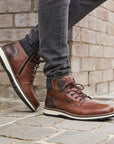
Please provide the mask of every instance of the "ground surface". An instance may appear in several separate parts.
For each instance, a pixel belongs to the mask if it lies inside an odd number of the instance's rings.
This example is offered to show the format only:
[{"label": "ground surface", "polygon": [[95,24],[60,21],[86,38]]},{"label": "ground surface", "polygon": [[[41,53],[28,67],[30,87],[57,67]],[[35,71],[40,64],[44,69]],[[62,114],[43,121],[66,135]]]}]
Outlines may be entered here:
[{"label": "ground surface", "polygon": [[[43,103],[41,103],[41,105],[37,112],[33,113],[29,111],[26,107],[21,101],[22,100],[14,100],[13,98],[9,99],[0,98],[0,144],[85,144],[83,143],[90,144],[114,144],[114,118],[109,119],[111,120],[99,121],[80,121],[57,117],[45,116],[42,114],[43,108]],[[110,94],[107,96],[100,96],[95,98],[100,100],[99,101],[111,104],[114,106],[114,94]]]}]

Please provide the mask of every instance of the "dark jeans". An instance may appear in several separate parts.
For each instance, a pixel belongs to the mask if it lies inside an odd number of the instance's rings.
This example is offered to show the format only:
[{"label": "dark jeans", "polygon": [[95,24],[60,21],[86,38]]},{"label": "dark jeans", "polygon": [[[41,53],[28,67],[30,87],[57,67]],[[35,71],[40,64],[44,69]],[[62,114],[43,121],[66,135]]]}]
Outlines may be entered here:
[{"label": "dark jeans", "polygon": [[39,7],[38,11],[39,19],[39,24],[35,28],[31,30],[30,34],[25,37],[25,39],[29,39],[28,40],[29,45],[33,48],[37,48],[40,52],[41,56],[43,57],[45,61],[44,72],[46,76],[50,79],[56,79],[69,74],[70,65],[69,58],[69,47],[67,42],[68,34],[68,29],[70,28],[78,22],[83,18],[90,12],[101,4],[107,0],[39,0]]}]

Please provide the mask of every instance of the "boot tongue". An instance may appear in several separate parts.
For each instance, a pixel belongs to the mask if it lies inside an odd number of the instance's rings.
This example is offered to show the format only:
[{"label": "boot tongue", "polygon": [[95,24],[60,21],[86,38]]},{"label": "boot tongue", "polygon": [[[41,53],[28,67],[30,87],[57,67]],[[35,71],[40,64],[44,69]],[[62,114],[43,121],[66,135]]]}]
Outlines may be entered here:
[{"label": "boot tongue", "polygon": [[73,82],[74,84],[74,79],[70,76],[65,76],[57,80],[57,83],[59,91],[63,91],[63,89],[66,83]]},{"label": "boot tongue", "polygon": [[70,82],[74,82],[74,80],[70,74],[69,76],[65,76],[61,78],[64,79],[66,83]]}]

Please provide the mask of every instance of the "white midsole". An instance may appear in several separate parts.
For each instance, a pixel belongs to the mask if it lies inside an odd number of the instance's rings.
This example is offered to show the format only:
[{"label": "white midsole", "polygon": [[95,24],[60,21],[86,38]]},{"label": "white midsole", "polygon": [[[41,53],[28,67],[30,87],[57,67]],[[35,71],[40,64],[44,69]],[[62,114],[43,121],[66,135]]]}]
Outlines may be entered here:
[{"label": "white midsole", "polygon": [[86,117],[82,116],[83,117],[79,116],[73,116],[69,114],[66,114],[66,113],[54,110],[49,110],[45,108],[44,107],[43,113],[45,114],[57,116],[59,115],[64,116],[75,119],[80,120],[92,120],[99,119],[100,117],[100,119],[104,118],[108,118],[109,117],[114,116],[114,114],[110,114],[97,116],[93,116],[89,117],[90,116]]},{"label": "white midsole", "polygon": [[4,63],[7,69],[11,75],[13,79],[14,82],[21,93],[23,97],[32,109],[35,111],[35,109],[32,105],[28,100],[23,92],[20,87],[14,75],[10,65],[4,53],[4,52],[0,46],[0,56]]}]

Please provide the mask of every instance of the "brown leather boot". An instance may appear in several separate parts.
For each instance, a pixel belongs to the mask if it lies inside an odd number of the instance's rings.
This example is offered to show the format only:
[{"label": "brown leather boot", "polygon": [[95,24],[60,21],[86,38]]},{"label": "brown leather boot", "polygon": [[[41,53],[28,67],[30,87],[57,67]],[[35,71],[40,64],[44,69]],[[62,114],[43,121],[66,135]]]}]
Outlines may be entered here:
[{"label": "brown leather boot", "polygon": [[0,60],[2,65],[6,71],[13,86],[15,90],[18,95],[23,101],[32,111],[36,111],[39,105],[39,102],[35,94],[34,95],[33,87],[33,83],[37,68],[39,67],[39,63],[41,62],[40,57],[40,56],[36,51],[32,52],[30,56],[28,57],[24,50],[20,44],[19,42],[14,42],[16,43],[13,43],[0,47]]},{"label": "brown leather boot", "polygon": [[44,112],[44,114],[51,115],[56,115],[54,116],[60,115],[75,119],[82,120],[90,120],[103,119],[111,117],[114,115],[114,108],[111,106],[106,104],[102,104],[97,102],[90,97],[83,93],[82,91],[84,87],[82,85],[78,84],[77,85],[71,77],[72,76],[65,76],[60,79],[56,80],[52,80],[52,90],[47,90],[47,95],[45,103]]}]

